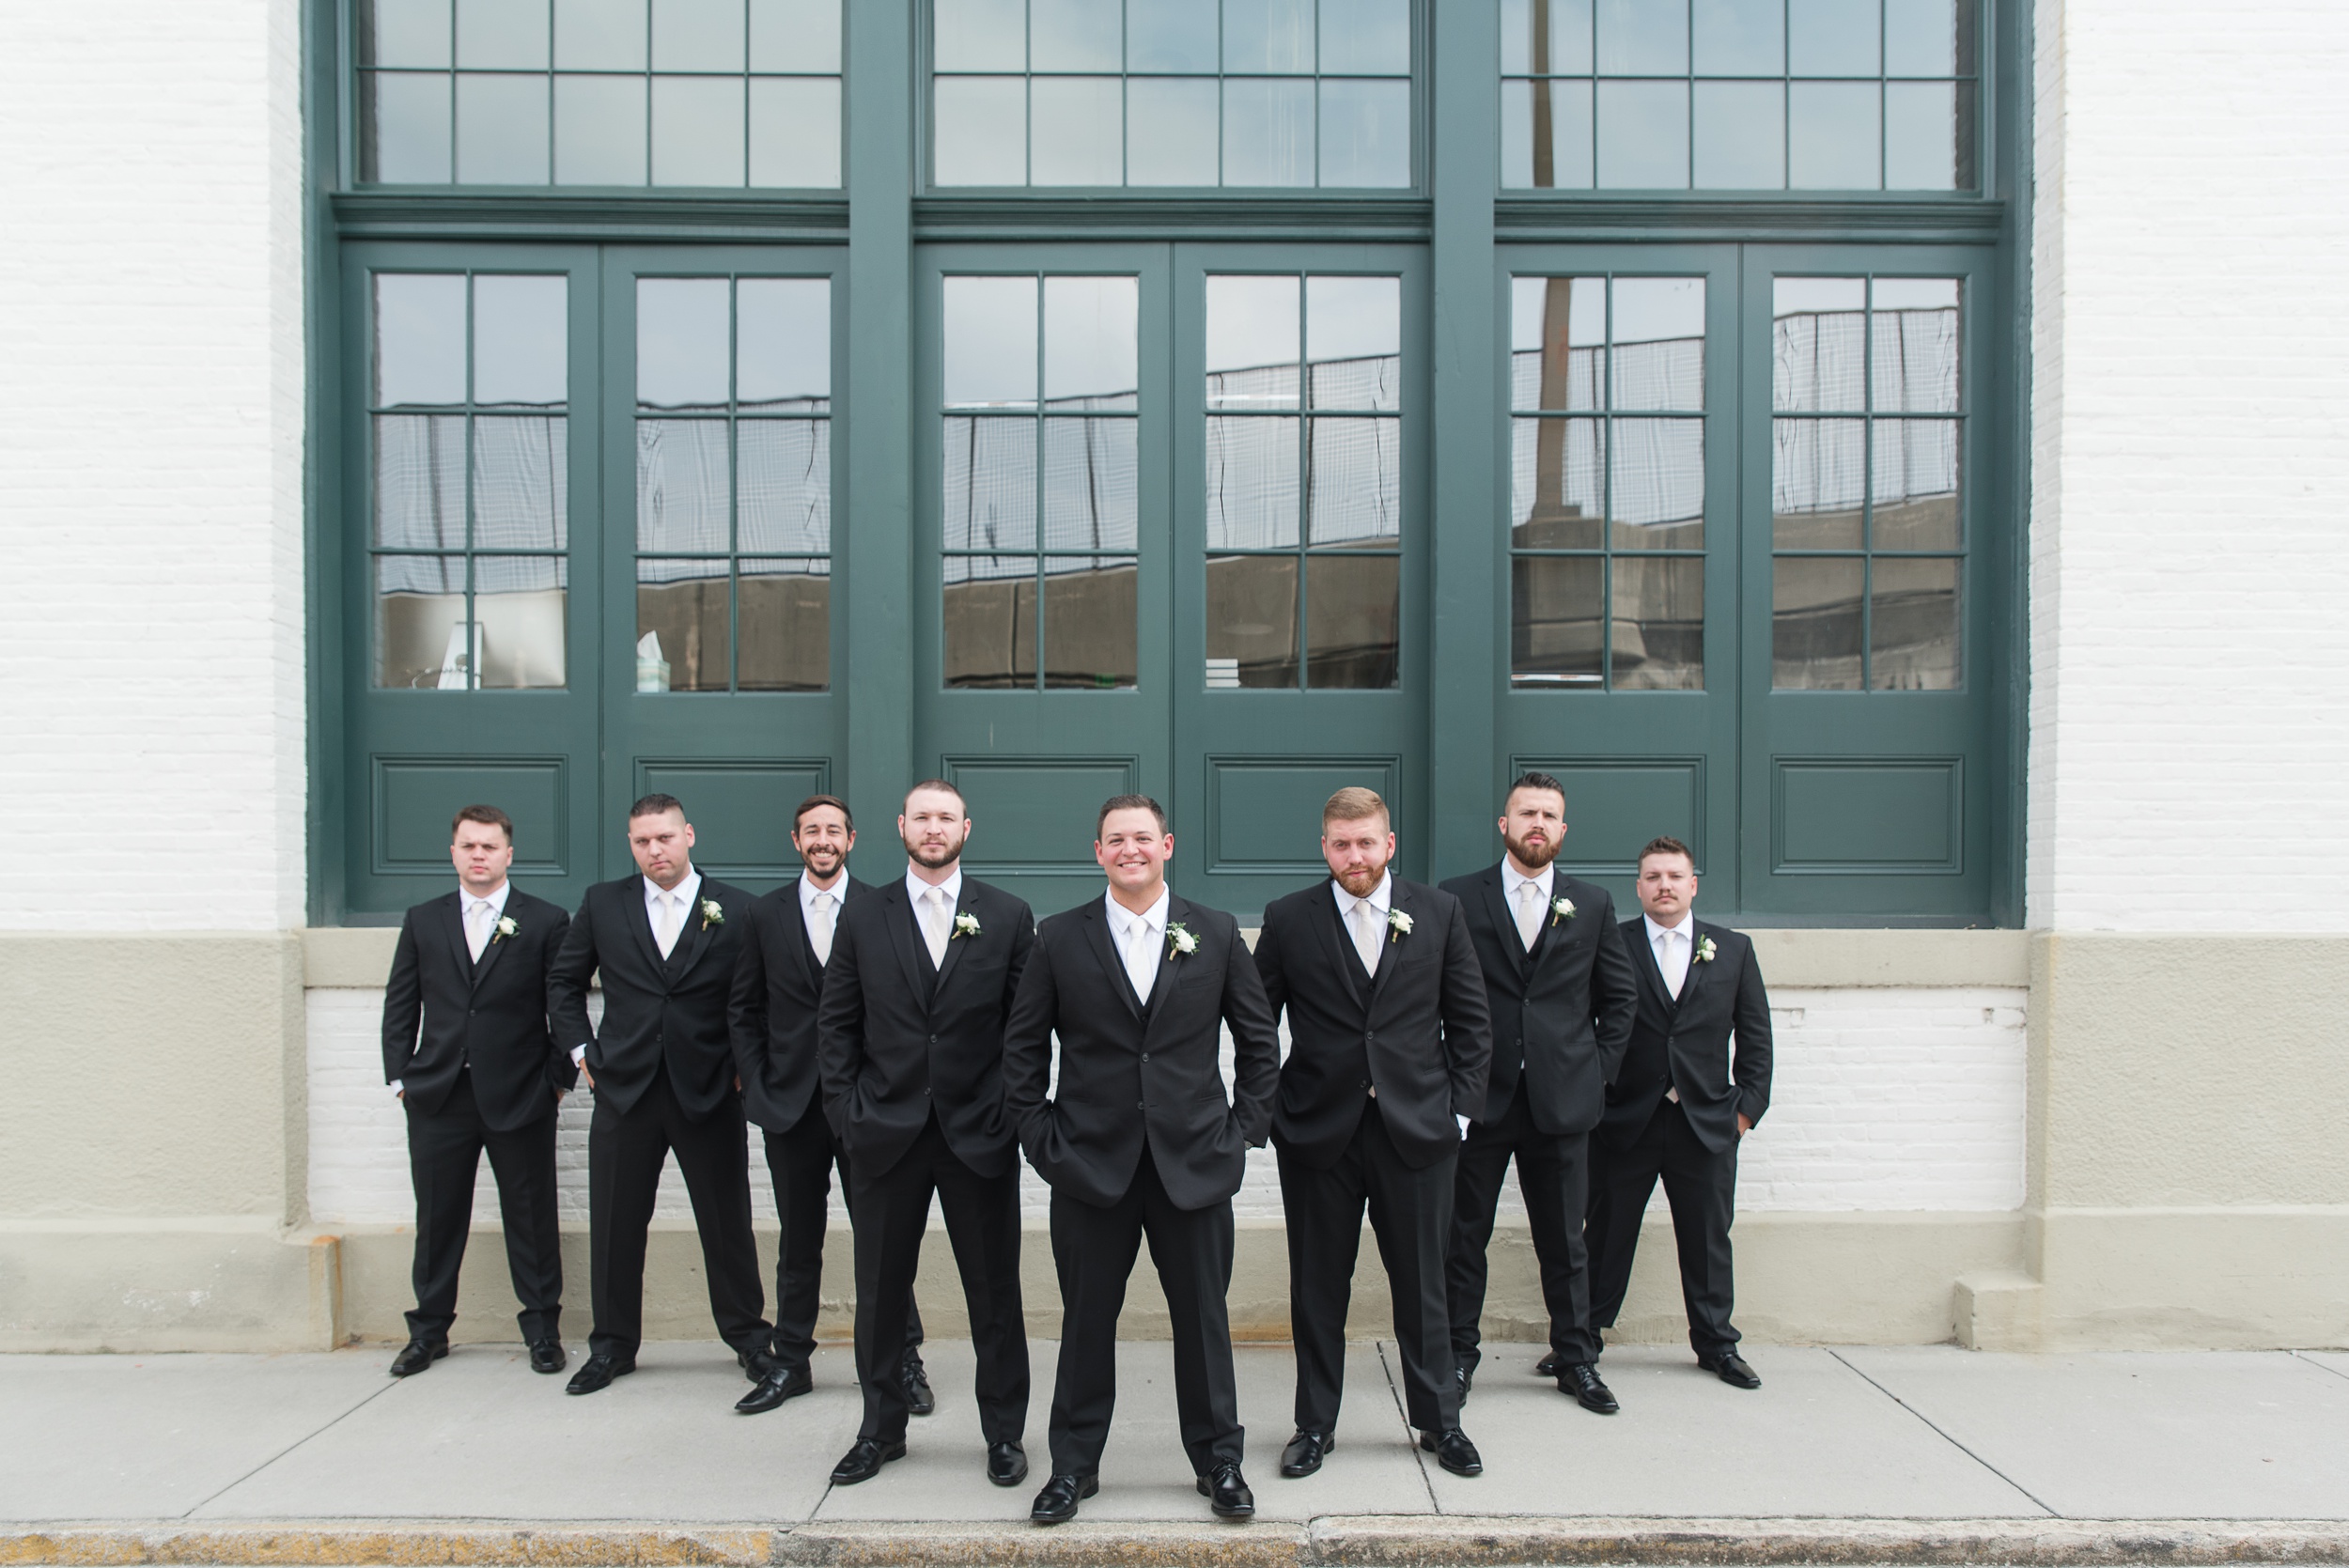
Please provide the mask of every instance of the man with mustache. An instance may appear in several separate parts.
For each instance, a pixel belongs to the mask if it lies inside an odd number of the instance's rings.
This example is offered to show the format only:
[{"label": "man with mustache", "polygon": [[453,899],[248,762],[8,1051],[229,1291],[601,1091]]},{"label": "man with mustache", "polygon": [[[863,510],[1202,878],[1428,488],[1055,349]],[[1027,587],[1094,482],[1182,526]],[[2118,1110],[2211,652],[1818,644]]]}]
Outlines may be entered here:
[{"label": "man with mustache", "polygon": [[1566,831],[1563,785],[1548,773],[1528,772],[1510,786],[1500,825],[1506,851],[1500,863],[1442,884],[1463,906],[1493,1015],[1494,1056],[1484,1104],[1473,1115],[1459,1159],[1447,1265],[1452,1340],[1464,1400],[1480,1358],[1480,1321],[1486,1287],[1486,1256],[1501,1186],[1513,1157],[1528,1212],[1550,1326],[1551,1361],[1559,1389],[1596,1414],[1615,1414],[1619,1404],[1596,1373],[1600,1343],[1591,1312],[1591,1275],[1581,1222],[1591,1184],[1590,1133],[1606,1109],[1606,1089],[1623,1064],[1637,1004],[1636,982],[1605,890],[1559,873],[1553,864]]},{"label": "man with mustache", "polygon": [[941,1210],[965,1291],[977,1365],[975,1383],[990,1482],[1014,1486],[1028,1473],[1022,1443],[1029,1394],[1029,1368],[1020,1287],[1018,1149],[1003,1107],[1003,1028],[1035,936],[1030,908],[1017,896],[963,876],[960,861],[972,826],[958,788],[932,779],[909,791],[897,825],[910,860],[905,877],[843,907],[818,1011],[818,1062],[827,1115],[848,1154],[857,1283],[855,1346],[864,1408],[859,1437],[832,1471],[835,1484],[861,1483],[905,1452],[908,1404],[899,1371],[907,1344],[912,1286],[933,1195]]}]

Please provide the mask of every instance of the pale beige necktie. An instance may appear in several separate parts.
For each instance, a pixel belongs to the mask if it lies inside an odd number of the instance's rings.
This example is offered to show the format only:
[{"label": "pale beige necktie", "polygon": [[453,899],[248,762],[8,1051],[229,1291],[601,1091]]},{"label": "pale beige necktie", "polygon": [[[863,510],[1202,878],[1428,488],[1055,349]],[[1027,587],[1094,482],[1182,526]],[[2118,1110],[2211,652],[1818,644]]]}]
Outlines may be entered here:
[{"label": "pale beige necktie", "polygon": [[1379,962],[1379,923],[1377,908],[1366,900],[1357,900],[1350,912],[1349,923],[1356,947],[1365,971],[1375,975]]},{"label": "pale beige necktie", "polygon": [[670,957],[677,943],[681,927],[681,896],[674,892],[666,892],[656,894],[658,917],[654,925],[657,944],[663,959]]},{"label": "pale beige necktie", "polygon": [[835,895],[829,891],[819,891],[814,894],[808,935],[816,961],[819,967],[827,965],[832,943],[836,916],[834,908]]},{"label": "pale beige necktie", "polygon": [[1530,952],[1538,939],[1540,928],[1540,888],[1535,882],[1524,881],[1517,885],[1517,924],[1523,947]]},{"label": "pale beige necktie", "polygon": [[465,920],[466,939],[471,958],[477,964],[487,947],[491,921],[491,908],[486,900],[474,900],[469,903]]},{"label": "pale beige necktie", "polygon": [[952,916],[943,888],[932,887],[924,895],[925,909],[923,925],[926,945],[935,969],[942,969],[949,939]]}]

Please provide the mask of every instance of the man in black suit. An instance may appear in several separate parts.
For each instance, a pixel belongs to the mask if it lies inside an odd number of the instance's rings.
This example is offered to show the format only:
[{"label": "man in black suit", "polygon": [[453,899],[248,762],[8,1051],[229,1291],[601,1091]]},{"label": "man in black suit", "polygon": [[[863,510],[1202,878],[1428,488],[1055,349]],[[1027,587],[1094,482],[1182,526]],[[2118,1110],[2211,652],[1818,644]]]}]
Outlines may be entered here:
[{"label": "man in black suit", "polygon": [[1553,864],[1565,834],[1563,786],[1548,773],[1530,772],[1510,786],[1501,824],[1506,852],[1501,863],[1442,884],[1463,906],[1493,1017],[1494,1055],[1486,1102],[1473,1115],[1459,1159],[1447,1268],[1451,1333],[1464,1399],[1480,1358],[1480,1320],[1486,1289],[1486,1256],[1503,1178],[1515,1157],[1549,1317],[1551,1354],[1560,1389],[1597,1414],[1615,1414],[1619,1404],[1596,1373],[1601,1343],[1591,1324],[1589,1277],[1582,1225],[1590,1182],[1589,1135],[1603,1112],[1605,1086],[1621,1067],[1637,1002],[1632,972],[1606,891],[1558,872]]},{"label": "man in black suit", "polygon": [[1027,904],[961,873],[960,858],[972,828],[959,790],[934,779],[910,790],[897,824],[910,859],[906,876],[843,908],[818,1014],[818,1059],[826,1112],[848,1153],[857,1287],[855,1350],[864,1405],[859,1437],[832,1472],[835,1483],[861,1483],[905,1452],[908,1403],[897,1372],[907,1344],[912,1285],[933,1195],[941,1210],[963,1284],[976,1357],[975,1385],[990,1481],[1008,1487],[1024,1479],[1029,1369],[1020,1286],[1018,1149],[1003,1105],[1003,1031],[1035,935]]},{"label": "man in black suit", "polygon": [[1600,1172],[1589,1207],[1589,1241],[1594,1263],[1593,1320],[1611,1327],[1626,1295],[1643,1215],[1660,1173],[1672,1215],[1690,1340],[1699,1366],[1738,1389],[1757,1389],[1761,1381],[1736,1350],[1740,1336],[1730,1321],[1734,1298],[1731,1237],[1738,1143],[1767,1110],[1772,1073],[1772,1038],[1767,996],[1750,938],[1692,918],[1698,881],[1691,853],[1679,840],[1660,836],[1641,850],[1637,889],[1644,913],[1620,928],[1640,983],[1637,1016],[1624,1069],[1610,1089],[1599,1131]]},{"label": "man in black suit", "polygon": [[[848,900],[871,894],[870,885],[848,876],[844,867],[856,837],[848,805],[833,795],[815,795],[799,804],[791,837],[804,867],[801,877],[754,900],[732,992],[729,1027],[748,1118],[761,1128],[779,1220],[773,1362],[765,1377],[735,1405],[739,1413],[762,1413],[813,1389],[811,1368],[832,1167],[838,1164],[844,1194],[849,1186],[846,1152],[824,1116],[817,1067],[817,1010],[840,910]],[[912,1412],[926,1415],[935,1405],[918,1350],[921,1336],[918,1313],[911,1313],[909,1347],[899,1372]]]},{"label": "man in black suit", "polygon": [[[550,1010],[558,1039],[569,1045],[595,1094],[589,1143],[593,1327],[589,1358],[567,1385],[569,1394],[593,1393],[632,1371],[642,1336],[642,1286],[647,1237],[663,1165],[674,1152],[695,1215],[714,1321],[754,1382],[763,1379],[771,1357],[749,1203],[746,1126],[726,1020],[731,982],[749,922],[750,894],[705,877],[692,865],[692,829],[675,797],[652,793],[636,801],[629,813],[629,844],[641,874],[589,888],[549,977]],[[585,1007],[590,977],[599,971],[605,1001],[600,1031],[591,1031]]]},{"label": "man in black suit", "polygon": [[1287,1009],[1292,1049],[1281,1072],[1273,1123],[1291,1270],[1292,1328],[1298,1364],[1295,1435],[1283,1452],[1283,1477],[1315,1473],[1332,1446],[1344,1379],[1345,1326],[1365,1204],[1390,1280],[1408,1420],[1447,1471],[1481,1474],[1481,1458],[1459,1426],[1459,1391],[1453,1363],[1443,1267],[1456,1159],[1468,1117],[1484,1107],[1491,1052],[1490,1022],[1479,966],[1459,901],[1449,893],[1389,876],[1395,843],[1385,802],[1372,790],[1346,787],[1324,806],[1321,848],[1332,877],[1268,907],[1254,956],[1275,1016]]},{"label": "man in black suit", "polygon": [[[1173,1327],[1175,1397],[1182,1439],[1201,1493],[1220,1518],[1249,1518],[1255,1505],[1241,1471],[1243,1445],[1227,1312],[1235,1234],[1231,1200],[1244,1177],[1247,1147],[1265,1141],[1279,1069],[1278,1032],[1260,979],[1233,916],[1172,895],[1164,873],[1174,844],[1161,807],[1147,796],[1123,795],[1107,801],[1097,818],[1096,856],[1110,882],[1106,894],[1042,923],[1016,1000],[1003,1047],[1006,1108],[1029,1160],[1053,1188],[1050,1230],[1065,1313],[1050,1429],[1052,1474],[1031,1511],[1037,1523],[1066,1522],[1095,1491],[1114,1403],[1117,1323],[1141,1241],[1147,1234]],[[1228,1101],[1220,1065],[1221,1026],[1228,1021],[1235,1040],[1235,1091]],[[1060,1043],[1058,1084],[1049,1101],[1054,1032]]]},{"label": "man in black suit", "polygon": [[507,878],[514,853],[512,821],[495,806],[471,805],[459,810],[452,826],[451,854],[459,890],[413,907],[403,919],[385,994],[381,1033],[386,1079],[404,1108],[417,1214],[412,1278],[417,1306],[406,1314],[411,1339],[389,1368],[394,1376],[412,1376],[447,1354],[479,1162],[486,1148],[497,1186],[509,1269],[532,1370],[552,1374],[567,1364],[558,1331],[562,1276],[556,1207],[555,1108],[577,1076],[547,1028],[546,974],[569,922],[563,908],[513,888]]}]

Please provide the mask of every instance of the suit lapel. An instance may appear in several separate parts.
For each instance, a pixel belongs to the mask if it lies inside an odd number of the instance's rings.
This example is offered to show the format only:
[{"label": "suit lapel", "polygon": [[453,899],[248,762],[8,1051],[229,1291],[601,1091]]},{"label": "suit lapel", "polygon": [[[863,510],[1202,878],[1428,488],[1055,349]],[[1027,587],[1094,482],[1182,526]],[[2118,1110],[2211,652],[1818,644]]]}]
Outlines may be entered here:
[{"label": "suit lapel", "polygon": [[[807,979],[820,986],[821,969],[815,961],[811,935],[807,927],[800,883],[796,878],[787,888],[781,902],[785,946],[793,955]],[[838,916],[835,910],[835,934]]]},{"label": "suit lapel", "polygon": [[1133,989],[1122,957],[1117,949],[1105,904],[1097,901],[1087,907],[1086,923],[1096,955],[1112,989],[1126,1004],[1129,1012],[1139,1020],[1143,1015],[1143,1005]]},{"label": "suit lapel", "polygon": [[1675,1012],[1688,1001],[1701,982],[1701,977],[1709,965],[1699,958],[1698,952],[1703,939],[1701,930],[1692,916],[1686,929],[1690,947],[1688,968],[1679,996],[1672,1004]]},{"label": "suit lapel", "polygon": [[1159,958],[1152,989],[1143,1008],[1145,1022],[1154,1020],[1160,1010],[1160,1005],[1175,982],[1176,961],[1174,955],[1172,936],[1173,927],[1187,923],[1187,907],[1182,900],[1170,896],[1167,920],[1167,931],[1161,937],[1159,949]]},{"label": "suit lapel", "polygon": [[931,994],[934,978],[926,962],[926,954],[917,955],[914,944],[919,939],[912,904],[900,879],[881,891],[880,896],[893,907],[893,912],[883,918],[882,924],[889,929],[891,940],[913,991],[926,1000]]},{"label": "suit lapel", "polygon": [[1633,961],[1642,980],[1652,990],[1664,1013],[1669,1016],[1676,1009],[1677,1003],[1665,982],[1647,934],[1645,924],[1641,921],[1633,924],[1636,937],[1628,940],[1627,945],[1633,949]]},{"label": "suit lapel", "polygon": [[666,962],[660,951],[647,907],[645,879],[641,877],[629,878],[617,891],[626,907],[626,921],[635,936],[651,973],[665,977]]},{"label": "suit lapel", "polygon": [[1392,923],[1392,913],[1399,911],[1410,918],[1416,926],[1419,911],[1409,907],[1415,901],[1407,897],[1403,884],[1397,879],[1390,882],[1391,898],[1389,922],[1382,932],[1379,945],[1380,962],[1372,978],[1368,1004],[1375,1005],[1391,975],[1400,965],[1400,955],[1392,950],[1410,939],[1409,935],[1398,936]]},{"label": "suit lapel", "polygon": [[1320,912],[1315,924],[1322,934],[1332,962],[1355,1003],[1366,1011],[1366,1000],[1358,959],[1351,935],[1339,912],[1331,884],[1325,882],[1318,903]]},{"label": "suit lapel", "polygon": [[950,923],[944,956],[938,969],[937,984],[939,993],[942,991],[959,958],[961,947],[975,939],[957,937],[957,924],[963,913],[970,912],[973,887],[971,877],[965,876],[962,880],[954,918]]},{"label": "suit lapel", "polygon": [[712,901],[708,893],[709,882],[706,877],[697,889],[696,895],[685,908],[679,935],[665,967],[668,978],[673,985],[689,972],[713,939],[713,926],[705,919],[703,904]]},{"label": "suit lapel", "polygon": [[[494,922],[479,962],[472,967],[471,986],[476,991],[501,955],[502,951],[513,939],[501,936]],[[507,908],[512,908],[512,897],[509,893]],[[459,925],[461,937],[461,919]]]},{"label": "suit lapel", "polygon": [[463,928],[463,895],[461,892],[443,896],[441,906],[442,923],[444,936],[449,941],[453,957],[460,973],[471,976],[474,967]]},{"label": "suit lapel", "polygon": [[1501,868],[1497,865],[1487,869],[1483,878],[1483,887],[1489,917],[1495,921],[1504,947],[1510,953],[1521,977],[1529,975],[1541,944],[1541,938],[1537,935],[1535,950],[1528,951],[1519,938]]}]

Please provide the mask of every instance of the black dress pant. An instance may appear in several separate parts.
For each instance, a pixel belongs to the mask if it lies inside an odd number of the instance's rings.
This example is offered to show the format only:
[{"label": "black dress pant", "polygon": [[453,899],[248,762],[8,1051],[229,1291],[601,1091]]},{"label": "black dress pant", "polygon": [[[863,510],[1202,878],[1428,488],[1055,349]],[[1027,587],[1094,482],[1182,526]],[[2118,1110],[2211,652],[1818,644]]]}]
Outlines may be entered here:
[{"label": "black dress pant", "polygon": [[1599,1327],[1613,1326],[1626,1292],[1644,1214],[1659,1174],[1671,1208],[1690,1343],[1699,1355],[1710,1356],[1735,1346],[1741,1337],[1731,1322],[1734,1296],[1731,1233],[1735,1181],[1736,1143],[1713,1153],[1696,1138],[1679,1103],[1666,1099],[1629,1146],[1599,1150],[1599,1180],[1594,1184],[1588,1209],[1593,1268],[1592,1322]]},{"label": "black dress pant", "polygon": [[1448,1304],[1453,1347],[1459,1365],[1473,1370],[1480,1362],[1480,1320],[1487,1287],[1487,1253],[1504,1175],[1514,1156],[1526,1207],[1550,1327],[1549,1344],[1563,1365],[1596,1361],[1601,1348],[1590,1312],[1590,1275],[1583,1226],[1590,1178],[1590,1134],[1546,1134],[1533,1126],[1521,1092],[1498,1124],[1471,1123],[1459,1157],[1447,1264]]},{"label": "black dress pant", "polygon": [[1342,1397],[1346,1318],[1365,1206],[1391,1284],[1395,1336],[1404,1374],[1406,1414],[1412,1427],[1436,1431],[1458,1425],[1458,1405],[1445,1291],[1444,1251],[1454,1206],[1455,1154],[1420,1170],[1408,1167],[1392,1142],[1374,1097],[1368,1100],[1351,1142],[1330,1168],[1314,1168],[1284,1146],[1277,1149],[1291,1275],[1292,1331],[1298,1368],[1295,1419],[1298,1428],[1333,1434]]},{"label": "black dress pant", "polygon": [[1166,1194],[1146,1145],[1131,1183],[1120,1201],[1106,1208],[1055,1191],[1051,1201],[1050,1234],[1064,1307],[1063,1328],[1050,1422],[1050,1445],[1054,1474],[1097,1474],[1115,1403],[1117,1324],[1141,1242],[1145,1234],[1168,1305],[1173,1334],[1175,1403],[1183,1445],[1195,1475],[1243,1458],[1244,1431],[1239,1422],[1227,1305],[1236,1229],[1229,1199],[1194,1210],[1179,1209]]},{"label": "black dress pant", "polygon": [[691,1120],[677,1102],[664,1064],[631,1110],[622,1112],[599,1096],[590,1120],[589,1153],[593,1327],[590,1353],[632,1360],[642,1340],[642,1294],[648,1234],[664,1163],[673,1153],[688,1191],[699,1235],[713,1320],[723,1339],[739,1353],[765,1353],[770,1339],[755,1250],[749,1197],[746,1126],[739,1094],[731,1094],[707,1117]]},{"label": "black dress pant", "polygon": [[[837,1164],[843,1194],[849,1190],[848,1157],[834,1138],[818,1100],[812,1099],[803,1116],[786,1132],[764,1131],[763,1141],[779,1222],[773,1338],[773,1352],[788,1369],[807,1366],[815,1345],[815,1327],[820,1308],[821,1275],[832,1169]],[[909,1306],[909,1349],[924,1340],[917,1308]]]},{"label": "black dress pant", "polygon": [[510,1279],[521,1309],[517,1317],[524,1343],[558,1337],[562,1272],[556,1208],[555,1113],[552,1105],[539,1119],[510,1132],[488,1129],[480,1117],[470,1070],[464,1070],[439,1112],[424,1112],[412,1098],[404,1100],[417,1219],[412,1278],[416,1308],[405,1314],[411,1339],[445,1341],[455,1317],[461,1264],[468,1241],[478,1166],[485,1149],[496,1182]]},{"label": "black dress pant", "polygon": [[859,1161],[849,1170],[857,1289],[854,1348],[864,1405],[860,1436],[892,1442],[903,1438],[910,1417],[899,1370],[908,1342],[913,1285],[933,1193],[939,1202],[964,1289],[976,1360],[975,1391],[986,1442],[1022,1440],[1030,1392],[1030,1370],[1019,1279],[1019,1173],[1017,1165],[1000,1175],[983,1177],[952,1153],[933,1115],[910,1149],[888,1170],[874,1175]]}]

